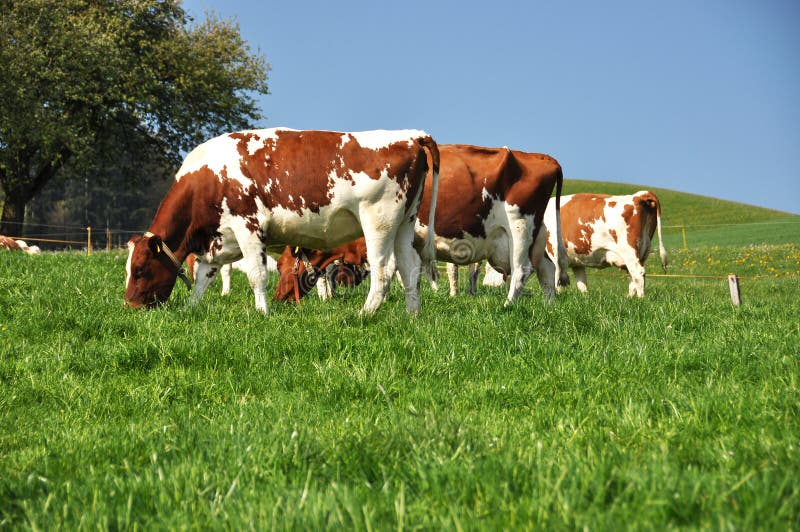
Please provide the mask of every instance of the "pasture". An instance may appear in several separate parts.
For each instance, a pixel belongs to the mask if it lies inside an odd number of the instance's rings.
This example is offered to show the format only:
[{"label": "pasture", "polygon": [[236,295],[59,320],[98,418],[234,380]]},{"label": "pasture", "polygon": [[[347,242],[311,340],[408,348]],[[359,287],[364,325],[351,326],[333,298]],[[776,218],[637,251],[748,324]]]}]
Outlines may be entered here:
[{"label": "pasture", "polygon": [[[693,236],[691,249],[680,250],[680,232],[669,233],[670,274],[742,275],[742,307],[732,307],[725,279],[649,277],[644,300],[628,300],[626,276],[613,270],[589,271],[589,293],[582,297],[572,287],[547,308],[535,280],[513,308],[502,308],[506,288],[481,288],[478,296],[452,298],[424,287],[420,317],[409,318],[398,286],[373,318],[358,317],[367,290],[364,284],[328,303],[309,296],[300,308],[271,303],[269,319],[255,310],[244,276],[234,273],[232,296],[221,298],[218,283],[196,308],[185,308],[187,292],[178,285],[165,309],[135,312],[122,307],[125,253],[0,254],[0,528],[384,529],[689,528],[791,529],[800,526],[800,237],[766,224],[750,229],[758,235],[730,244],[719,227]],[[665,200],[665,224],[678,223]],[[657,257],[650,257],[647,272],[658,272]],[[798,222],[784,214],[769,219]]]}]

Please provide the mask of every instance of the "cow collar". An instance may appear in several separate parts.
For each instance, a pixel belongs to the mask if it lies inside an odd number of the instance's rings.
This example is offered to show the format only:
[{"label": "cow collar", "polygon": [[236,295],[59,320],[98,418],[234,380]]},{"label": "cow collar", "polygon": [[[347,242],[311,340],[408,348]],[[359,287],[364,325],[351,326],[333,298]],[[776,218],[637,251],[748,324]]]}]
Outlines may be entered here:
[{"label": "cow collar", "polygon": [[[177,276],[183,281],[187,288],[187,290],[191,290],[192,285],[190,280],[186,274],[185,270],[181,262],[179,261],[163,239],[161,239],[161,244],[160,249],[174,265],[177,271]],[[152,237],[156,235],[148,231],[143,235],[148,238]]]}]

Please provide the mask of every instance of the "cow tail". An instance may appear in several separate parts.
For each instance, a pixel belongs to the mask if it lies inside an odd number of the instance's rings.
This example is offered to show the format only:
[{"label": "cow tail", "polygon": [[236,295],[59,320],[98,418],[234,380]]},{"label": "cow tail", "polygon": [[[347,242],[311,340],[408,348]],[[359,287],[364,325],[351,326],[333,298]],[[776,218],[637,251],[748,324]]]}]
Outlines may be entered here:
[{"label": "cow tail", "polygon": [[569,263],[563,237],[562,226],[560,211],[560,201],[562,193],[563,177],[563,171],[559,164],[556,182],[556,195],[555,199],[556,213],[556,226],[557,245],[555,250],[558,269],[558,275],[557,286],[565,286],[569,285],[569,277],[567,272]]},{"label": "cow tail", "polygon": [[429,135],[421,139],[422,146],[427,150],[430,158],[431,180],[431,200],[428,221],[428,230],[422,248],[420,255],[423,263],[423,267],[427,266],[429,270],[430,279],[436,279],[437,270],[436,265],[435,230],[435,212],[437,203],[440,161],[440,156],[437,144]]},{"label": "cow tail", "polygon": [[657,199],[656,204],[656,213],[657,231],[659,242],[659,252],[662,268],[665,274],[667,270],[668,260],[666,250],[664,246],[661,229],[661,206],[659,201]]}]

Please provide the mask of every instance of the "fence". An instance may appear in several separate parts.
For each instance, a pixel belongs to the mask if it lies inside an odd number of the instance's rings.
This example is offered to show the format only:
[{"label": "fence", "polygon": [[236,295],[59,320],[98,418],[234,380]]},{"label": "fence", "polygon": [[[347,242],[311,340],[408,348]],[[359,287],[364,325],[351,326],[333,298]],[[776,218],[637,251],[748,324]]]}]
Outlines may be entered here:
[{"label": "fence", "polygon": [[[743,229],[757,230],[767,226],[772,226],[794,230],[793,226],[797,226],[796,233],[798,242],[800,239],[800,217],[796,217],[769,221],[740,223],[722,223],[665,225],[661,226],[665,234],[665,240],[669,241],[671,238],[670,230],[680,230],[682,249],[686,250],[689,249],[687,234],[687,228],[690,234],[713,234],[718,235],[723,234],[725,229],[730,229],[733,231],[740,231]],[[705,243],[705,238],[700,240]]]},{"label": "fence", "polygon": [[22,240],[30,245],[34,244],[47,251],[58,251],[74,249],[86,250],[87,255],[91,255],[93,250],[103,249],[110,250],[116,247],[123,247],[132,234],[141,234],[142,230],[130,230],[105,228],[99,230],[90,226],[59,225],[35,224],[25,223],[23,231],[17,231],[13,234],[5,235],[18,240]]},{"label": "fence", "polygon": [[[39,245],[42,249],[53,250],[83,249],[90,255],[92,250],[120,248],[124,247],[130,236],[143,233],[142,229],[137,230],[114,228],[104,228],[70,225],[52,225],[27,223],[13,234],[5,235]],[[731,229],[730,240],[737,239],[743,229],[757,229],[769,226],[784,228],[794,231],[796,226],[797,241],[800,241],[800,217],[795,217],[787,220],[741,223],[693,224],[663,225],[667,247],[687,249],[693,244],[708,244],[708,234],[721,235],[727,229]]]}]

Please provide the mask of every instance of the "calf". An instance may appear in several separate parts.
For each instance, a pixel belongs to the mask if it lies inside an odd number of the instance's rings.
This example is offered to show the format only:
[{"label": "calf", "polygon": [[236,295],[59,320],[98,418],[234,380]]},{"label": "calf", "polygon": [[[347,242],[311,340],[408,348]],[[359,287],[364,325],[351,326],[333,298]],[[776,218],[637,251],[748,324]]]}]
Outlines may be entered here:
[{"label": "calf", "polygon": [[[430,193],[436,196],[439,160],[437,144],[423,131],[374,131],[350,133],[322,131],[301,131],[279,128],[230,133],[211,139],[188,154],[146,234],[129,240],[125,300],[131,307],[151,307],[168,299],[178,276],[190,287],[191,283],[180,266],[191,252],[199,257],[197,280],[189,302],[196,305],[222,265],[244,258],[257,309],[267,314],[265,282],[267,250],[281,251],[287,244],[328,250],[364,235],[371,269],[371,286],[362,313],[373,314],[383,301],[390,279],[385,268],[393,253],[406,287],[406,309],[415,314],[419,307],[417,283],[421,260],[414,248],[414,226],[428,170],[432,170]],[[419,250],[429,268],[435,259],[432,237]],[[434,213],[431,209],[429,222],[433,225]]]},{"label": "calf", "polygon": [[[653,235],[657,228],[659,241],[659,251],[662,267],[666,272],[667,258],[661,235],[661,206],[656,196],[648,191],[639,191],[632,195],[578,194],[563,196],[561,204],[561,219],[563,239],[570,265],[575,275],[577,288],[582,292],[587,291],[586,267],[601,268],[612,266],[628,271],[631,279],[629,286],[629,296],[644,297],[645,273],[644,263],[649,255]],[[547,253],[551,257],[559,241],[555,232],[547,231]],[[545,218],[545,224],[555,223],[555,204],[551,199]]]}]

